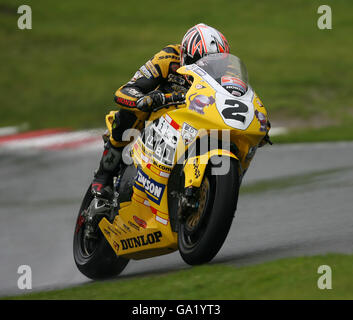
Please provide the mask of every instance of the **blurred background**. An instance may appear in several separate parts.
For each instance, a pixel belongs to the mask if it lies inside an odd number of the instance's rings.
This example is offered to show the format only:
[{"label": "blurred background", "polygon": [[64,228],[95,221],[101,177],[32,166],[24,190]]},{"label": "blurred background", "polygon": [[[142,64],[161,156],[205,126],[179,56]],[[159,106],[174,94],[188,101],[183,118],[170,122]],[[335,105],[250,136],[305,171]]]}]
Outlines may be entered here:
[{"label": "blurred background", "polygon": [[[197,23],[202,22],[215,27],[224,33],[230,43],[232,53],[240,57],[247,65],[251,83],[267,108],[274,124],[294,128],[337,126],[333,131],[348,129],[353,122],[353,96],[351,92],[353,78],[352,39],[353,25],[352,20],[353,4],[350,0],[326,1],[332,10],[332,30],[320,30],[316,24],[320,16],[317,11],[323,1],[287,0],[279,2],[275,0],[231,1],[227,0],[213,1],[118,1],[114,0],[94,1],[34,1],[0,0],[0,17],[1,69],[0,86],[2,102],[0,110],[0,127],[18,125],[26,122],[30,129],[54,127],[89,128],[104,126],[104,114],[115,108],[112,96],[118,87],[129,80],[138,68],[167,44],[179,43],[187,29]],[[32,30],[21,30],[17,28],[17,8],[24,3],[31,6],[33,15]]]}]

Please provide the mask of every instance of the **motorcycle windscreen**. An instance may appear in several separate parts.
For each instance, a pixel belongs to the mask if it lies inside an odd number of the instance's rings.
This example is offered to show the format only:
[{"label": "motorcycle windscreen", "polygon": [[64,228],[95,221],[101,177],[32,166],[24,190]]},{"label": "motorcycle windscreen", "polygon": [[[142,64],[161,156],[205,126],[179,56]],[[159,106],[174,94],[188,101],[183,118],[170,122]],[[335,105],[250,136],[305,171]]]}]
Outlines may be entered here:
[{"label": "motorcycle windscreen", "polygon": [[248,73],[246,68],[243,62],[237,57],[230,54],[219,53],[208,55],[196,62],[196,64],[205,71],[221,85],[230,93],[235,96],[239,97],[243,95],[247,92],[248,88]]}]

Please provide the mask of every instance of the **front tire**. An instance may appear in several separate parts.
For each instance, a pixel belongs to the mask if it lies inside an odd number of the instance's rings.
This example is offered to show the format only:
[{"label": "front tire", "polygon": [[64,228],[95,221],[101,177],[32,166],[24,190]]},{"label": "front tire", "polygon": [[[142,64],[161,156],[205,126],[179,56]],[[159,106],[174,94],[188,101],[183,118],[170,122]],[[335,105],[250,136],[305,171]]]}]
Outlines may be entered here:
[{"label": "front tire", "polygon": [[206,170],[200,189],[200,204],[198,209],[187,218],[185,222],[179,225],[178,240],[179,249],[181,256],[186,263],[192,265],[196,265],[206,263],[212,260],[221,248],[227,236],[231,226],[237,205],[239,188],[239,177],[237,168],[237,162],[231,158],[230,161],[230,170],[228,174],[224,175],[211,175],[212,166],[209,164]]},{"label": "front tire", "polygon": [[107,279],[116,276],[122,272],[130,260],[117,256],[103,235],[99,228],[96,233],[96,238],[89,241],[84,237],[84,231],[86,226],[86,222],[84,216],[84,211],[87,210],[90,205],[93,198],[91,191],[91,187],[89,187],[83,200],[77,219],[74,232],[73,251],[75,263],[80,272],[90,279],[97,280]]}]

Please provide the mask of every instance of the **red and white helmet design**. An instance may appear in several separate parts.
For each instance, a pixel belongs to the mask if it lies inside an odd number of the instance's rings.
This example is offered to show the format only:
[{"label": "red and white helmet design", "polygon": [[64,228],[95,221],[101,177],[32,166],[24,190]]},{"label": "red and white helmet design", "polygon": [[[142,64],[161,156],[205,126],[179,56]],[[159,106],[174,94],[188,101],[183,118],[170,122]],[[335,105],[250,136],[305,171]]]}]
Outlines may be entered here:
[{"label": "red and white helmet design", "polygon": [[230,49],[228,42],[224,36],[224,35],[214,28],[206,25],[202,23],[200,23],[189,29],[183,38],[181,45],[181,65],[186,65],[194,63],[206,55],[214,53],[229,53]]}]

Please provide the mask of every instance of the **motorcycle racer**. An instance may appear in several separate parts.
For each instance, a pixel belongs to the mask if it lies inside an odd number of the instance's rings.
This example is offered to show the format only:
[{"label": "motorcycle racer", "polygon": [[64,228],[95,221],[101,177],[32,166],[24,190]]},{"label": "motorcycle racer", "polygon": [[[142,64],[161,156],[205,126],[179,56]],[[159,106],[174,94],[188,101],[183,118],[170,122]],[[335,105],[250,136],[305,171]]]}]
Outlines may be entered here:
[{"label": "motorcycle racer", "polygon": [[102,157],[98,168],[95,173],[91,188],[92,193],[98,197],[106,198],[110,198],[112,194],[112,189],[113,177],[122,162],[122,149],[132,141],[123,141],[123,135],[124,131],[131,128],[141,130],[152,108],[164,105],[166,100],[165,94],[170,93],[185,93],[188,89],[190,85],[187,79],[175,71],[181,66],[194,63],[206,55],[214,53],[229,53],[230,48],[228,42],[222,33],[210,26],[201,23],[194,26],[187,31],[182,40],[181,45],[168,45],[155,55],[142,66],[137,71],[129,82],[120,87],[115,93],[114,101],[120,106],[120,111],[113,111],[106,117],[112,119],[112,131],[108,141],[105,143]]}]

